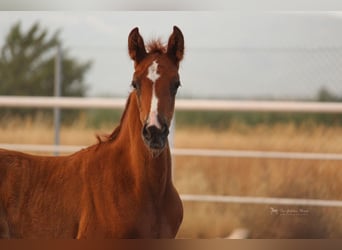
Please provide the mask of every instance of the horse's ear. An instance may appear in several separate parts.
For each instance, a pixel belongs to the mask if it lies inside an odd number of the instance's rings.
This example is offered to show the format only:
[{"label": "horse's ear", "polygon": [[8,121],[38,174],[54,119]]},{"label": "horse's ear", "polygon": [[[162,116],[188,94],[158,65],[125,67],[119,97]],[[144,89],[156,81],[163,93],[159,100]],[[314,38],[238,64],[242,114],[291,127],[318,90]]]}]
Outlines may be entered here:
[{"label": "horse's ear", "polygon": [[182,59],[184,54],[184,39],[183,35],[181,31],[178,27],[174,26],[173,28],[173,32],[169,38],[167,48],[167,53],[169,56],[177,65],[177,67],[179,63]]},{"label": "horse's ear", "polygon": [[128,37],[128,46],[129,56],[130,56],[132,60],[134,60],[136,64],[140,62],[144,59],[147,54],[145,47],[144,41],[140,34],[139,33],[138,27],[135,27],[130,33]]}]

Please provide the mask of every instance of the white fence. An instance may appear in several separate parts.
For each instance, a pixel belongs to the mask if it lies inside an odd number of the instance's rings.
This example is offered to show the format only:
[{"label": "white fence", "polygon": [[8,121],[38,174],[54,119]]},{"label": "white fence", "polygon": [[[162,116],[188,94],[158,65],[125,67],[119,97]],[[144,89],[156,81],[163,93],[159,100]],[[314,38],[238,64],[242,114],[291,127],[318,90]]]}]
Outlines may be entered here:
[{"label": "white fence", "polygon": [[[245,101],[204,100],[176,100],[176,110],[191,110],[234,111],[283,112],[305,112],[328,113],[342,113],[342,103],[327,103],[303,102]],[[29,97],[7,96],[0,96],[0,108],[5,107],[25,107],[74,109],[81,108],[97,108],[106,109],[123,108],[126,101],[125,99],[100,98],[81,98],[59,97]],[[172,149],[172,155],[193,156],[220,157],[267,158],[290,159],[329,160],[342,160],[342,154],[309,153],[297,152],[277,152],[255,151],[229,150],[189,149]],[[234,203],[264,204],[281,205],[296,205],[319,206],[342,207],[342,201],[336,200],[302,199],[259,197],[225,196],[215,195],[200,195],[184,194],[180,197],[185,201],[190,201]],[[82,146],[39,145],[5,144],[0,144],[0,148],[6,148],[24,151],[51,152],[59,151],[66,152],[73,152],[82,148]]]},{"label": "white fence", "polygon": [[[281,112],[298,112],[331,113],[342,113],[342,103],[332,103],[326,102],[322,103],[314,102],[278,101],[237,101],[215,100],[190,100],[180,99],[176,101],[176,110],[194,110],[227,111],[236,111]],[[55,108],[55,107],[67,109],[88,108],[97,108],[106,109],[123,108],[127,99],[117,98],[84,98],[62,97],[34,97],[12,96],[0,96],[0,107],[25,107],[48,108]]]}]

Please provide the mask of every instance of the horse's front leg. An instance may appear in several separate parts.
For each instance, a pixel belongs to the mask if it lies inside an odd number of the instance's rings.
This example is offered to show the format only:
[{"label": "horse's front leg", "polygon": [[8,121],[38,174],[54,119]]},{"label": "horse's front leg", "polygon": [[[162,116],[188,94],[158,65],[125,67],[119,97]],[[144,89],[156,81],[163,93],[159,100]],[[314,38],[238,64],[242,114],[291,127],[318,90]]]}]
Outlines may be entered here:
[{"label": "horse's front leg", "polygon": [[3,239],[10,238],[10,232],[9,227],[7,221],[4,217],[1,217],[0,220],[0,238]]},{"label": "horse's front leg", "polygon": [[178,232],[180,226],[183,219],[183,207],[182,202],[177,192],[173,186],[171,186],[167,191],[165,197],[163,207],[163,214],[161,228],[160,237],[163,238],[175,238]]}]

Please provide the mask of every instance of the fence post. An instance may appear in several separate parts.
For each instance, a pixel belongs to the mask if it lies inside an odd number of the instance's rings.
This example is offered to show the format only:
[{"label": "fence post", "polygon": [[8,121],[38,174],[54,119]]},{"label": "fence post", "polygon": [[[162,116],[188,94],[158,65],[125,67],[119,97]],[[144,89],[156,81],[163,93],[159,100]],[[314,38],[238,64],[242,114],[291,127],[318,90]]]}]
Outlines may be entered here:
[{"label": "fence post", "polygon": [[[55,73],[54,92],[54,96],[56,97],[60,97],[61,95],[62,74],[62,55],[61,46],[59,43],[57,46],[55,62]],[[55,146],[59,145],[60,143],[60,122],[61,118],[60,109],[59,107],[54,107],[54,142]],[[58,151],[57,149],[53,154],[57,156],[59,153]]]}]

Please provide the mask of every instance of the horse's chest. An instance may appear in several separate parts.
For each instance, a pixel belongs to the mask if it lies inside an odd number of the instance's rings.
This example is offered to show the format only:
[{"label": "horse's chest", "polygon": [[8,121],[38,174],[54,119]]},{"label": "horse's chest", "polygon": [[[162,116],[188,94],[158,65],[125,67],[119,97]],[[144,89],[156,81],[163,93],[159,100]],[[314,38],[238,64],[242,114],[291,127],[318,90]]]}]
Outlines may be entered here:
[{"label": "horse's chest", "polygon": [[151,203],[146,204],[137,211],[136,211],[135,215],[130,217],[129,214],[126,218],[122,218],[122,223],[127,226],[126,234],[125,238],[155,238],[166,237],[171,230],[171,226],[166,222],[170,220],[166,219],[168,215],[163,210],[161,206],[157,206],[151,202]]},{"label": "horse's chest", "polygon": [[138,224],[141,230],[141,237],[156,238],[171,238],[175,237],[182,219],[183,215],[181,203],[176,199],[170,199],[166,202],[162,202],[157,205],[152,203],[151,203],[145,207],[145,212],[137,216],[141,218],[141,223]]},{"label": "horse's chest", "polygon": [[101,209],[94,213],[97,214],[91,218],[94,218],[86,224],[84,235],[81,237],[90,238],[103,238],[101,237],[110,238],[149,238],[172,237],[171,232],[171,226],[166,222],[170,221],[167,213],[163,210],[161,205],[156,205],[153,201],[146,200],[142,202],[131,199],[129,203],[121,201],[121,204],[116,204],[110,209],[105,210]]}]

